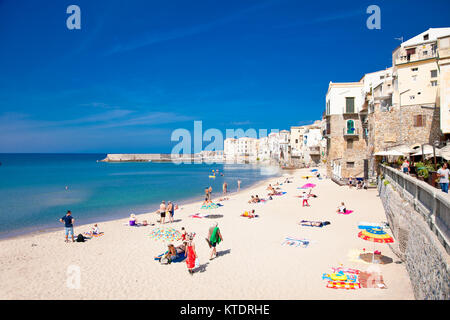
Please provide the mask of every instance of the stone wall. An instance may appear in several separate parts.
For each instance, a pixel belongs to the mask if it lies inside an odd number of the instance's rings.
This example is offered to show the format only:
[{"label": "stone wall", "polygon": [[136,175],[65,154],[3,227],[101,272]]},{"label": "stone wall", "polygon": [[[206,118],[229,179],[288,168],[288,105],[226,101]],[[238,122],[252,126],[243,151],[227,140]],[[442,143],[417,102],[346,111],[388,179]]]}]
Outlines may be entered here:
[{"label": "stone wall", "polygon": [[384,181],[390,181],[378,179],[378,189],[395,241],[391,247],[404,262],[410,277],[416,299],[427,300],[450,300],[449,282],[450,260],[448,254],[425,220],[422,214],[415,210],[414,206],[402,196],[402,192],[397,191],[398,186],[390,182],[385,185]]}]

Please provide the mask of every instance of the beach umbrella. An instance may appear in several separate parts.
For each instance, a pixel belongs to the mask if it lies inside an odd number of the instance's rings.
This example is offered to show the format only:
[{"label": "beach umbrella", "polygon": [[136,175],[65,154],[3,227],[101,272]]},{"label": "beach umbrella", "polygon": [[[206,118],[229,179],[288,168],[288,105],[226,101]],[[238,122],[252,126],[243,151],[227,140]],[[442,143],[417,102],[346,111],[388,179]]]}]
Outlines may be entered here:
[{"label": "beach umbrella", "polygon": [[301,187],[298,188],[300,189],[304,189],[313,188],[317,185],[310,183],[308,183],[306,184]]},{"label": "beach umbrella", "polygon": [[[375,250],[375,243],[393,243],[394,239],[387,233],[381,228],[369,228],[364,230],[363,230],[358,233],[358,237],[364,240],[374,242],[374,252]],[[372,254],[372,264],[374,261],[374,254]]]},{"label": "beach umbrella", "polygon": [[158,227],[158,228],[153,229],[151,233],[150,232],[150,237],[155,240],[159,240],[172,242],[177,241],[181,239],[181,233],[178,231],[172,228],[162,228]]}]

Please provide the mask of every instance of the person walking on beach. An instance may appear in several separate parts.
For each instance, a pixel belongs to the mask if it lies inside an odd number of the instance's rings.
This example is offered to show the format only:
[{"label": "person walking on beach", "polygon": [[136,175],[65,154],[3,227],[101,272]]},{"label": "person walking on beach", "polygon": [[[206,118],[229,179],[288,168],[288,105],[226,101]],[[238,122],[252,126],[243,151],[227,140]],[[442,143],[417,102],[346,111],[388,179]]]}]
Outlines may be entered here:
[{"label": "person walking on beach", "polygon": [[449,181],[449,171],[447,162],[445,162],[442,168],[440,168],[437,172],[438,177],[440,178],[439,182],[441,187],[441,190],[446,193],[448,193]]},{"label": "person walking on beach", "polygon": [[166,206],[164,199],[160,205],[160,223],[163,224],[165,223],[166,207]]},{"label": "person walking on beach", "polygon": [[227,184],[225,181],[223,184],[223,194],[225,195],[227,192]]},{"label": "person walking on beach", "polygon": [[213,258],[217,257],[216,247],[223,239],[217,222],[214,222],[212,226],[209,229],[208,238],[206,239],[209,245],[209,246],[213,248],[211,254],[210,260],[215,259]]},{"label": "person walking on beach", "polygon": [[237,182],[238,186],[238,191],[240,191],[241,181],[239,178]]},{"label": "person walking on beach", "polygon": [[192,276],[194,272],[193,270],[195,267],[195,261],[197,257],[197,255],[195,249],[195,245],[193,241],[194,236],[190,232],[187,236],[187,244],[185,250],[186,262],[188,270],[188,271]]},{"label": "person walking on beach", "polygon": [[174,222],[173,218],[174,212],[174,207],[172,202],[170,201],[169,200],[168,205],[166,209],[167,214],[168,212],[169,222],[173,223]]},{"label": "person walking on beach", "polygon": [[71,233],[72,241],[73,242],[75,242],[74,237],[73,224],[75,220],[72,216],[70,210],[68,210],[65,216],[63,216],[59,221],[65,223],[65,242],[69,242],[68,238],[68,234]]}]

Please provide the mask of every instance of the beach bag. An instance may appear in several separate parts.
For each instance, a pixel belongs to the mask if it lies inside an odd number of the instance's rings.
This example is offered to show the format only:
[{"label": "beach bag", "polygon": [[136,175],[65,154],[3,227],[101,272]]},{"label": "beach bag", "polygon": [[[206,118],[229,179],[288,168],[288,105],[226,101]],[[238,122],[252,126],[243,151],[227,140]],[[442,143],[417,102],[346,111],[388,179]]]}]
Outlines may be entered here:
[{"label": "beach bag", "polygon": [[166,265],[170,263],[170,261],[168,257],[165,256],[160,259],[160,263]]},{"label": "beach bag", "polygon": [[195,268],[198,268],[200,266],[198,257],[196,257],[195,262]]},{"label": "beach bag", "polygon": [[85,242],[85,239],[83,235],[81,234],[80,233],[77,237],[76,242]]}]

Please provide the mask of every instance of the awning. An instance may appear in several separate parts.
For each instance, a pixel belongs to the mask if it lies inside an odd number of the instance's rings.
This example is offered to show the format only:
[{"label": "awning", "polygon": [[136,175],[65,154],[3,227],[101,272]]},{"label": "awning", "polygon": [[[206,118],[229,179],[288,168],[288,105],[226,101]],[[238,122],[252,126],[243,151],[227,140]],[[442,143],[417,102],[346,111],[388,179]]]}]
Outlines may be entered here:
[{"label": "awning", "polygon": [[[423,153],[424,155],[433,154],[433,147],[430,145],[424,145],[423,148]],[[422,155],[422,148],[420,147],[416,153],[412,154],[412,156],[417,156]],[[439,149],[436,148],[436,156],[438,153]]]},{"label": "awning", "polygon": [[394,150],[389,150],[387,151],[380,151],[373,154],[376,156],[404,156],[404,153]]}]

